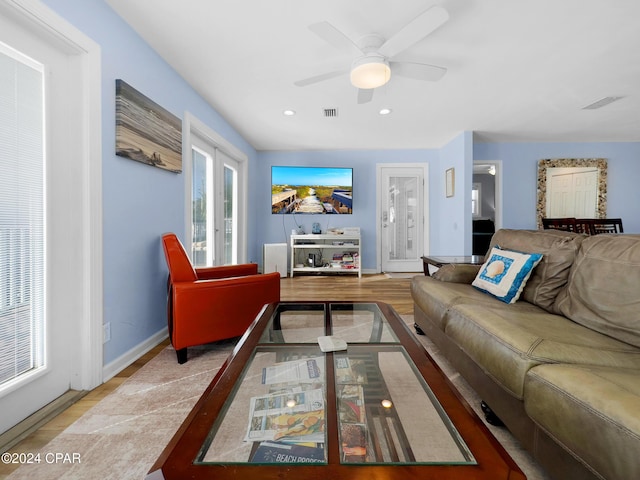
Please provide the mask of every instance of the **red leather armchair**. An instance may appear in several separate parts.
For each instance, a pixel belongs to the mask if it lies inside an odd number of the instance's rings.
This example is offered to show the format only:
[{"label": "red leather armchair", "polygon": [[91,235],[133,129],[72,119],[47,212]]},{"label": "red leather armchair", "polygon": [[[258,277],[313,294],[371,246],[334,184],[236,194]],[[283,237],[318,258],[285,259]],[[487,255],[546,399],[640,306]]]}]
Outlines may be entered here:
[{"label": "red leather armchair", "polygon": [[167,310],[169,335],[173,346],[176,351],[179,363],[185,363],[187,359],[187,347],[203,344],[219,340],[237,337],[243,334],[265,304],[280,301],[280,274],[276,272],[259,275],[256,264],[246,264],[194,269],[183,246],[174,233],[168,233],[161,236],[169,270]]}]

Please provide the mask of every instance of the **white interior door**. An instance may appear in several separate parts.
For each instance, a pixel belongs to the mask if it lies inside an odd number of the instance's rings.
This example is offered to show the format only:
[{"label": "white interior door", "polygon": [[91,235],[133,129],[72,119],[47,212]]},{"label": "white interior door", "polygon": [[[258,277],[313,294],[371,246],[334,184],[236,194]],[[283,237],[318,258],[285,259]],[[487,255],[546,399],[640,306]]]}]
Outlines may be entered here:
[{"label": "white interior door", "polygon": [[95,178],[87,162],[90,157],[85,149],[90,143],[87,124],[96,119],[87,105],[89,87],[79,50],[67,46],[61,39],[74,37],[76,33],[65,30],[72,37],[58,36],[53,31],[61,24],[44,10],[16,9],[4,4],[0,8],[0,42],[4,45],[0,54],[0,118],[2,134],[0,138],[0,170],[4,184],[0,189],[0,335],[0,433],[12,427],[71,388],[78,389],[92,388],[101,380],[102,360],[102,341],[91,330],[98,330],[92,322],[102,323],[101,296],[90,299],[94,292],[93,278],[102,274],[86,242],[95,240],[95,231],[88,221],[95,201],[86,188]]},{"label": "white interior door", "polygon": [[574,186],[575,210],[575,217],[580,218],[596,218],[597,214],[598,170],[594,170],[586,172],[573,174]]},{"label": "white interior door", "polygon": [[378,167],[379,228],[381,268],[382,272],[417,272],[423,270],[423,263],[421,258],[427,250],[425,230],[425,189],[426,165],[388,165]]},{"label": "white interior door", "polygon": [[547,173],[547,216],[551,218],[571,217],[582,218],[596,218],[597,214],[598,170],[591,168],[548,168]]},{"label": "white interior door", "polygon": [[572,175],[570,174],[563,175],[553,175],[549,184],[549,194],[552,200],[549,204],[549,212],[548,216],[552,218],[573,217],[574,216],[574,201]]}]

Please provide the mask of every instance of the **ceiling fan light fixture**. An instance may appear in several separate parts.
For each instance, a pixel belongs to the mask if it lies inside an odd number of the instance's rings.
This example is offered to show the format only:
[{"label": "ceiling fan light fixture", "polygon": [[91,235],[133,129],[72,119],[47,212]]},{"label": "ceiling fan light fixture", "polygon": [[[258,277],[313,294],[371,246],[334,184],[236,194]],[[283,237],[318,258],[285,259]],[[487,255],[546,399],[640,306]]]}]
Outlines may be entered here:
[{"label": "ceiling fan light fixture", "polygon": [[350,75],[351,84],[360,89],[371,89],[376,88],[385,84],[390,80],[391,72],[388,61],[382,55],[366,55],[358,59],[353,63]]}]

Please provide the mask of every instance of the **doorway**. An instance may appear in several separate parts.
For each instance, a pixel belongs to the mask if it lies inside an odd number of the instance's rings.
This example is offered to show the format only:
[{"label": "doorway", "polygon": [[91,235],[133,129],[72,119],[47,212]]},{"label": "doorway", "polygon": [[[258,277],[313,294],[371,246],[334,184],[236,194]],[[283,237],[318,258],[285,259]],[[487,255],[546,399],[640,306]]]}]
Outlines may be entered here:
[{"label": "doorway", "polygon": [[378,164],[377,169],[377,227],[378,271],[387,272],[418,272],[423,270],[422,256],[428,251],[428,236],[425,232],[425,214],[428,210],[425,192],[428,171],[426,164]]},{"label": "doorway", "polygon": [[[101,159],[101,80],[99,47],[38,2],[17,1],[0,4],[0,41],[4,46],[2,54],[2,107],[3,134],[0,159],[7,184],[1,190],[0,222],[2,253],[11,249],[11,256],[0,255],[0,289],[2,316],[2,364],[12,359],[5,348],[13,343],[19,361],[13,373],[5,372],[0,387],[0,433],[10,430],[5,438],[9,442],[21,421],[70,390],[88,390],[102,383],[102,194]],[[39,193],[40,216],[33,217],[34,209],[19,197]],[[35,184],[25,184],[27,175],[39,174]],[[18,176],[17,182],[10,180],[11,171]],[[36,240],[32,232],[41,231]]]},{"label": "doorway", "polygon": [[184,150],[183,154],[188,160],[184,162],[187,198],[186,203],[186,248],[190,253],[193,264],[197,267],[206,267],[244,263],[246,256],[246,231],[247,157],[221,137],[191,115],[187,113],[185,117]]},{"label": "doorway", "polygon": [[191,257],[195,267],[205,267],[238,264],[238,175],[241,167],[238,162],[218,149],[194,136],[192,150],[192,228]]},{"label": "doorway", "polygon": [[500,161],[474,161],[473,168],[472,193],[471,197],[472,203],[472,254],[477,255],[485,255],[494,232],[501,228],[502,222],[502,186],[501,182],[502,174],[502,166]]}]

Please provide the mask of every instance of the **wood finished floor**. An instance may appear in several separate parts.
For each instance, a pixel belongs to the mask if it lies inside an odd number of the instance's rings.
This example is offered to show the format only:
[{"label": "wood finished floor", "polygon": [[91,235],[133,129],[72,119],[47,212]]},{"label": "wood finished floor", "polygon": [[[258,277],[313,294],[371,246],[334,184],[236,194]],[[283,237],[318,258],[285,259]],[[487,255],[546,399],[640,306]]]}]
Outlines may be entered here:
[{"label": "wood finished floor", "polygon": [[[292,278],[283,278],[281,284],[281,299],[285,301],[330,300],[365,301],[370,300],[382,301],[389,304],[400,314],[413,314],[413,306],[410,293],[410,278],[389,278],[383,274],[377,275],[364,275],[360,279],[355,276],[347,275],[317,276],[300,276]],[[37,452],[97,403],[104,398],[168,345],[170,341],[166,340],[102,385],[93,390],[67,409],[10,449],[11,452]],[[17,466],[0,464],[0,479],[11,473]]]}]

